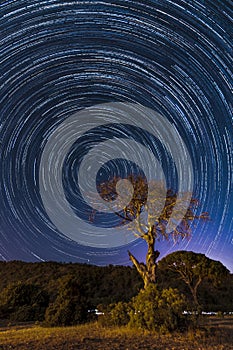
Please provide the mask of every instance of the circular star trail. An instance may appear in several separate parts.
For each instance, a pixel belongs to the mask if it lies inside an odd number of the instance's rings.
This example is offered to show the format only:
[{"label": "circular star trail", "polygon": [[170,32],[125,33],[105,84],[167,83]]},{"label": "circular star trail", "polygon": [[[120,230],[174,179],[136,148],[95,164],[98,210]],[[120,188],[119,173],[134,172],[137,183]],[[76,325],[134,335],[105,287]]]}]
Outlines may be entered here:
[{"label": "circular star trail", "polygon": [[[19,259],[30,261],[43,260],[75,261],[99,264],[128,264],[127,249],[131,249],[141,259],[145,257],[146,246],[121,227],[118,232],[116,219],[99,213],[95,222],[88,222],[90,204],[82,190],[86,185],[91,186],[112,174],[127,176],[132,170],[146,175],[156,173],[166,180],[168,186],[179,186],[180,178],[186,181],[191,175],[193,196],[199,200],[199,212],[208,211],[212,220],[192,227],[192,238],[175,246],[171,243],[160,242],[157,247],[164,255],[176,249],[187,249],[205,253],[210,257],[221,261],[233,272],[233,203],[232,178],[233,170],[232,69],[233,9],[231,1],[186,0],[122,1],[61,1],[57,0],[39,1],[12,0],[0,2],[0,66],[1,70],[0,111],[0,258],[4,260]],[[115,106],[137,106],[140,111],[152,111],[147,115],[131,115],[128,119],[122,111],[118,120],[114,114]],[[184,152],[174,150],[161,134],[163,129],[175,130]],[[74,219],[75,231],[70,230],[68,215]],[[188,162],[181,175],[179,165],[184,163],[184,154]],[[85,111],[92,111],[85,120],[81,117]],[[100,123],[95,124],[96,118],[101,118]],[[157,125],[160,118],[165,124]],[[75,123],[69,126],[75,115]],[[93,190],[87,186],[86,193]],[[95,167],[96,162],[102,166]]]}]

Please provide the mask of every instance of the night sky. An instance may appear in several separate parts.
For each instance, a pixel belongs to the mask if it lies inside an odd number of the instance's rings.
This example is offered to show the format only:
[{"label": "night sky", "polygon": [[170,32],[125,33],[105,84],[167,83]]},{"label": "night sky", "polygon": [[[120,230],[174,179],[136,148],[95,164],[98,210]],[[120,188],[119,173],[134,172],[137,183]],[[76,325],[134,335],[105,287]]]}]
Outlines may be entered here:
[{"label": "night sky", "polygon": [[[98,204],[96,184],[113,176],[125,178],[132,173],[145,175],[148,181],[152,179],[164,180],[168,188],[174,188],[177,192],[190,191],[200,202],[196,213],[209,212],[210,221],[192,224],[192,238],[174,245],[172,241],[158,242],[155,248],[161,251],[161,257],[175,250],[182,249],[205,253],[208,257],[219,260],[233,272],[233,163],[232,76],[233,7],[231,0],[181,0],[107,1],[11,0],[1,1],[0,8],[0,221],[0,260],[44,261],[49,260],[98,264],[128,264],[128,248],[140,261],[145,258],[146,244],[134,237],[112,212],[104,209],[102,201]],[[95,216],[90,220],[94,208]]]}]

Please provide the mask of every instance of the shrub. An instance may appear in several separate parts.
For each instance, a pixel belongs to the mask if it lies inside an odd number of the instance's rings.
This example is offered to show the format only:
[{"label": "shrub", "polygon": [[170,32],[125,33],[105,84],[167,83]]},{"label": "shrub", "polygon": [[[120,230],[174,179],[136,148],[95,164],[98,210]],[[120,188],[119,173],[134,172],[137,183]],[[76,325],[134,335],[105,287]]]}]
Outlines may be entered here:
[{"label": "shrub", "polygon": [[87,320],[88,310],[87,300],[86,299],[82,292],[79,284],[75,278],[71,276],[67,276],[60,279],[59,284],[60,284],[59,291],[57,297],[54,302],[50,304],[46,311],[45,316],[45,324],[51,326],[67,326],[71,325],[80,324]]},{"label": "shrub", "polygon": [[130,313],[130,320],[129,324],[131,327],[150,330],[165,331],[173,331],[178,329],[183,330],[187,325],[185,316],[182,313],[185,303],[184,298],[177,290],[170,288],[159,291],[156,286],[151,284],[145,289],[140,291],[139,293],[132,301],[133,310]]},{"label": "shrub", "polygon": [[119,303],[109,305],[109,306],[104,308],[98,307],[98,310],[104,312],[104,314],[99,316],[98,321],[102,326],[123,326],[128,324],[130,319],[130,316],[129,316],[131,308],[131,303],[121,302],[117,302]]},{"label": "shrub", "polygon": [[58,297],[54,303],[50,304],[50,305],[47,309],[45,315],[45,321],[46,325],[53,326],[68,326],[83,323],[86,319],[86,311],[83,305],[80,305],[78,300],[75,301],[74,299],[70,300],[68,299],[66,300],[62,300]]},{"label": "shrub", "polygon": [[103,311],[103,314],[99,316],[98,321],[102,326],[119,326],[128,325],[134,328],[150,330],[154,330],[162,332],[168,332],[176,330],[183,330],[187,328],[188,324],[188,318],[182,314],[185,304],[184,297],[175,289],[170,288],[162,290],[163,291],[158,290],[156,286],[151,284],[145,289],[141,290],[137,296],[133,298],[131,302],[127,303],[121,302],[107,306],[108,307],[98,306],[99,311]]},{"label": "shrub", "polygon": [[0,316],[3,318],[8,318],[13,321],[30,321],[43,320],[46,308],[49,302],[49,298],[48,294],[44,291],[37,285],[19,282],[8,285],[1,293],[0,296]]}]

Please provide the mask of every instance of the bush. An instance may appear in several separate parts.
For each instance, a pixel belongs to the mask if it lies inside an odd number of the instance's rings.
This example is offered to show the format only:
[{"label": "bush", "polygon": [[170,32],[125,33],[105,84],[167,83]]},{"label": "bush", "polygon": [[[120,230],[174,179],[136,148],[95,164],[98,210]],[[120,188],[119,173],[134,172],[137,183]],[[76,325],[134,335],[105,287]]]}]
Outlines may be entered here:
[{"label": "bush", "polygon": [[50,304],[46,311],[45,316],[45,324],[49,326],[68,326],[82,323],[86,321],[88,313],[88,308],[87,301],[81,290],[80,286],[75,278],[71,276],[66,276],[68,277],[61,278],[59,282],[60,286],[58,295],[54,302]]},{"label": "bush", "polygon": [[44,319],[45,310],[49,302],[49,298],[48,294],[44,291],[37,285],[18,282],[9,285],[1,292],[0,297],[0,314],[1,318],[8,318],[13,321],[20,321],[24,322],[29,321],[40,321]]},{"label": "bush", "polygon": [[24,305],[17,308],[14,312],[10,314],[10,320],[16,322],[25,322],[35,320],[35,313],[32,307],[28,305]]},{"label": "bush", "polygon": [[185,306],[185,301],[183,296],[175,289],[170,288],[159,291],[156,286],[151,284],[145,289],[141,290],[137,296],[133,298],[131,302],[127,303],[121,302],[104,307],[100,305],[97,309],[104,313],[98,317],[98,322],[103,326],[121,326],[128,325],[133,328],[144,329],[152,331],[154,330],[162,332],[170,332],[176,330],[182,330],[186,329],[188,325],[188,318],[182,314]]},{"label": "bush", "polygon": [[112,304],[106,308],[107,307],[103,308],[98,306],[98,310],[104,312],[104,314],[99,316],[98,321],[102,326],[123,326],[128,324],[130,319],[131,303],[119,302],[115,304]]},{"label": "bush", "polygon": [[187,326],[186,317],[181,313],[184,309],[185,302],[183,296],[179,294],[177,290],[170,288],[159,291],[155,285],[150,285],[145,289],[140,291],[138,295],[132,301],[133,310],[130,313],[130,320],[129,324],[131,327],[150,330],[165,331],[184,330]]},{"label": "bush", "polygon": [[79,324],[83,323],[86,319],[86,311],[83,305],[80,305],[78,300],[75,301],[74,299],[70,300],[62,300],[58,297],[54,303],[50,304],[50,305],[47,309],[45,315],[45,324],[51,326],[67,326]]}]

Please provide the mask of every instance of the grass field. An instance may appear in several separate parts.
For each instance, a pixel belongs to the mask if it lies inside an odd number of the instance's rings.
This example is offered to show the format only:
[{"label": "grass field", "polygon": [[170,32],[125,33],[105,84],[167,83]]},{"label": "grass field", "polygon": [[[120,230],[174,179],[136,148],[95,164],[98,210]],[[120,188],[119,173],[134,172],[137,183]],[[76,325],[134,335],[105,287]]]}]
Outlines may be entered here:
[{"label": "grass field", "polygon": [[96,323],[79,326],[62,328],[45,328],[38,326],[25,326],[21,327],[15,326],[0,328],[0,350],[6,349],[33,350],[64,350],[68,349],[79,350],[139,350],[143,349],[154,350],[205,350],[224,350],[233,349],[233,317],[214,318],[206,318],[205,323],[205,330],[200,330],[195,333],[191,332],[184,334],[160,335],[151,333],[120,328],[108,329],[100,327]]}]

